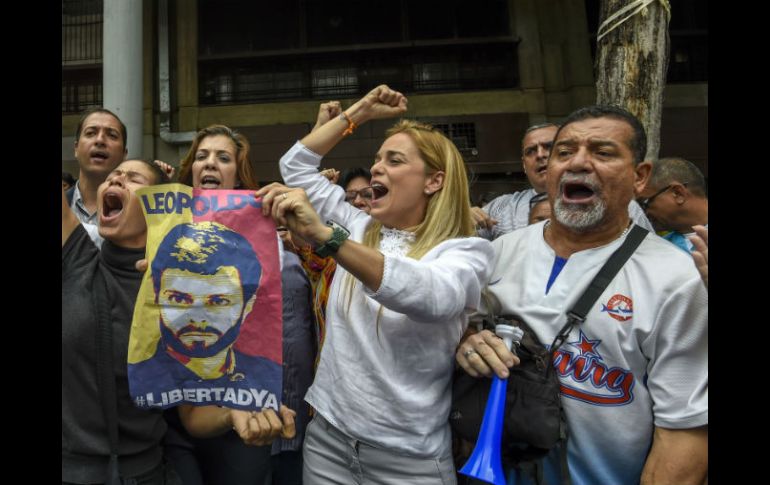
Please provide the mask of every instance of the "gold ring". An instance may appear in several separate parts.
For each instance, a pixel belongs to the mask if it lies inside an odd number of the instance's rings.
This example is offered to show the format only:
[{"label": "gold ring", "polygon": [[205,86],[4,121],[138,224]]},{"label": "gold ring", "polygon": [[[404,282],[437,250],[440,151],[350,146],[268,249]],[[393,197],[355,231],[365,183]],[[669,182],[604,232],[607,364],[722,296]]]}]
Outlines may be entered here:
[{"label": "gold ring", "polygon": [[464,357],[468,360],[469,356],[478,352],[474,349],[469,349],[463,353]]}]

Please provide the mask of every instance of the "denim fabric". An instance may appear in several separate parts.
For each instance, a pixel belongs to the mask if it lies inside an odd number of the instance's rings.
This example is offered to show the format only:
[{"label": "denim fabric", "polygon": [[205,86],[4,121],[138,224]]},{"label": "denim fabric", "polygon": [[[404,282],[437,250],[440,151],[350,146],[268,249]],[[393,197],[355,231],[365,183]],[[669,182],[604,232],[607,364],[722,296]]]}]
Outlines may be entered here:
[{"label": "denim fabric", "polygon": [[318,413],[307,427],[303,451],[303,479],[305,485],[323,484],[358,485],[457,485],[451,450],[445,456],[434,458],[419,458],[397,453],[386,449],[375,447],[345,435],[324,419]]}]

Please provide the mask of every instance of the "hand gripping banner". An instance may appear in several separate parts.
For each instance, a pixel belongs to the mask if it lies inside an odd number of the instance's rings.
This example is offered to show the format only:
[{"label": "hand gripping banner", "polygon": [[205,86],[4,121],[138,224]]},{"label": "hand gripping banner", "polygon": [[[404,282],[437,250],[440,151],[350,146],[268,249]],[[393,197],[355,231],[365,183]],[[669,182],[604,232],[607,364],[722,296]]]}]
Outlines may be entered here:
[{"label": "hand gripping banner", "polygon": [[137,190],[147,222],[147,256],[148,264],[135,305],[128,350],[128,375],[130,392],[136,406],[143,408],[167,408],[181,404],[216,405],[245,410],[279,409],[282,386],[282,303],[277,234],[274,222],[261,214],[261,201],[256,199],[253,191],[193,189],[182,184],[165,184]]}]

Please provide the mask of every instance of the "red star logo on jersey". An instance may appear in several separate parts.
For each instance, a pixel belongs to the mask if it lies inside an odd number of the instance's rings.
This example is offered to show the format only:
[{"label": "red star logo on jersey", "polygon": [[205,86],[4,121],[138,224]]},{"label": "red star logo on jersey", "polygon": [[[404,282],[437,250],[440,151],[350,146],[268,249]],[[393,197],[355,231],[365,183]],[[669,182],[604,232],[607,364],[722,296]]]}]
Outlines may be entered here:
[{"label": "red star logo on jersey", "polygon": [[570,346],[571,345],[579,349],[581,355],[593,356],[597,358],[601,359],[600,354],[596,351],[596,347],[601,344],[601,340],[597,339],[596,340],[588,339],[585,335],[581,330],[579,334],[579,340],[575,342],[570,342]]}]

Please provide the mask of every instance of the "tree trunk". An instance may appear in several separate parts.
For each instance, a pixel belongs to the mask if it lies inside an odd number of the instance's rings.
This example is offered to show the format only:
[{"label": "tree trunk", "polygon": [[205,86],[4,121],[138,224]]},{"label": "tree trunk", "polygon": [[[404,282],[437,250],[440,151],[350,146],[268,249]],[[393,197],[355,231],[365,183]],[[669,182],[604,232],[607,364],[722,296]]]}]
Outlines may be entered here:
[{"label": "tree trunk", "polygon": [[[610,32],[597,42],[596,75],[597,103],[615,105],[625,108],[639,118],[645,128],[648,140],[646,159],[657,159],[660,146],[660,132],[663,98],[669,54],[668,15],[660,0],[655,0]],[[632,0],[601,0],[599,25],[624,6],[630,4]],[[617,18],[609,24],[615,24]]]}]

